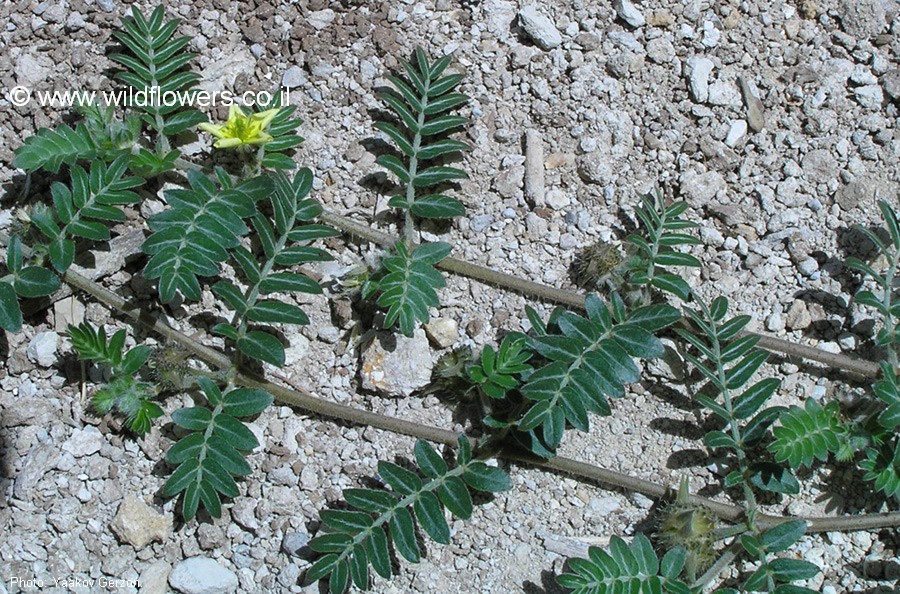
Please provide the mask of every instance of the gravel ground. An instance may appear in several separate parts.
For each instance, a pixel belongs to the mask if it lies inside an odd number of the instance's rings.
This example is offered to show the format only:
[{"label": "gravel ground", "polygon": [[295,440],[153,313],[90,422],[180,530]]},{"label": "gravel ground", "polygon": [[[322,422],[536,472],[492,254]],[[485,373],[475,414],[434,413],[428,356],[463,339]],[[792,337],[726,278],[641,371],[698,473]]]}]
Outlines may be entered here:
[{"label": "gravel ground", "polygon": [[[638,194],[657,186],[688,201],[704,243],[693,251],[706,266],[691,278],[704,296],[727,295],[736,311],[753,315],[755,328],[832,351],[869,355],[871,316],[849,305],[857,287],[841,261],[868,250],[851,226],[879,224],[874,201],[898,196],[900,141],[896,126],[900,96],[900,4],[894,0],[699,1],[647,0],[637,4],[580,0],[381,2],[308,0],[291,5],[259,0],[242,8],[223,0],[200,0],[175,9],[193,43],[205,89],[273,90],[285,83],[304,121],[298,161],[314,169],[316,197],[336,212],[369,218],[387,211],[386,198],[370,188],[382,180],[367,145],[383,75],[420,44],[433,55],[454,52],[456,68],[465,69],[472,121],[464,166],[472,178],[460,188],[468,214],[441,235],[461,257],[558,287],[573,288],[568,268],[580,248],[630,229]],[[173,436],[170,426],[156,428],[145,440],[129,440],[113,423],[88,414],[68,341],[60,332],[71,319],[116,325],[104,308],[68,297],[30,317],[22,333],[7,336],[0,376],[0,526],[0,593],[94,591],[149,592],[183,591],[300,592],[298,577],[309,563],[295,553],[315,531],[318,510],[374,472],[377,460],[411,455],[413,441],[377,430],[339,425],[275,406],[252,424],[263,446],[248,459],[254,471],[220,521],[172,522],[174,503],[158,496],[167,471],[160,461]],[[471,521],[455,523],[450,547],[430,543],[421,565],[401,564],[400,575],[390,582],[375,580],[374,592],[559,592],[552,579],[564,564],[565,536],[597,544],[612,535],[629,535],[646,523],[651,500],[529,469],[512,468],[513,490],[478,506]],[[671,485],[688,472],[694,488],[717,495],[717,466],[702,450],[702,428],[668,369],[654,363],[610,418],[593,420],[591,434],[568,434],[560,453]],[[11,1],[0,6],[0,86],[66,90],[73,81],[87,89],[108,89],[110,30],[128,8],[109,0],[62,2]],[[304,303],[313,323],[292,335],[285,374],[321,397],[461,431],[450,409],[433,398],[403,398],[365,390],[352,316],[320,296]],[[895,532],[821,535],[802,539],[796,552],[823,569],[807,586],[826,592],[893,592],[900,573]],[[524,298],[456,277],[441,294],[443,324],[459,328],[458,342],[495,343],[498,329],[524,329]],[[802,496],[770,506],[769,512],[812,514],[883,509],[877,500],[862,499],[857,477],[843,467],[822,467],[806,475]],[[63,119],[65,110],[11,104],[0,98],[0,180],[4,185],[3,226],[25,181],[8,163],[23,137]],[[851,397],[859,388],[816,366],[778,358],[764,372],[785,377],[779,403]],[[134,261],[122,269],[115,250],[95,253],[96,275],[128,297],[148,294]],[[546,193],[525,196],[523,138],[529,129],[543,143]],[[220,311],[210,297],[166,311],[173,324],[192,334],[206,329],[197,314]],[[318,270],[326,282],[373,255],[372,247],[337,243],[339,260]],[[419,336],[413,344],[427,369],[440,353]],[[407,394],[412,385],[391,385],[387,390]],[[142,208],[150,213],[162,203],[149,199]],[[206,151],[206,138],[189,148]],[[202,577],[199,590],[186,575]]]}]

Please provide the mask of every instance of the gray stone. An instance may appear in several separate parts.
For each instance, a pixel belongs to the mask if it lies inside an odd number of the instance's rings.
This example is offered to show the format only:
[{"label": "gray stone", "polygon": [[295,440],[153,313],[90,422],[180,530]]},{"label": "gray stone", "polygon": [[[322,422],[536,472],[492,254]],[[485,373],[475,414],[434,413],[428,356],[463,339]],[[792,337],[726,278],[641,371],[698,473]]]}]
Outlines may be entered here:
[{"label": "gray stone", "polygon": [[835,201],[844,211],[848,211],[858,207],[864,200],[872,195],[872,194],[865,180],[854,180],[839,189],[835,196]]},{"label": "gray stone", "polygon": [[62,450],[77,458],[94,454],[100,450],[105,441],[104,437],[96,427],[91,426],[87,426],[82,429],[78,429],[74,430],[70,437],[62,444]]},{"label": "gray stone", "polygon": [[156,541],[163,542],[170,534],[173,524],[172,514],[164,514],[160,513],[148,505],[144,501],[133,495],[128,495],[122,503],[110,527],[120,540],[133,546],[136,550],[140,550],[152,542]]},{"label": "gray stone", "polygon": [[73,296],[71,296],[54,303],[54,329],[58,332],[65,332],[70,324],[77,326],[84,321],[85,305]]},{"label": "gray stone", "polygon": [[886,24],[886,18],[884,6],[881,0],[841,0],[837,10],[838,17],[845,32],[858,39],[864,39],[879,34],[884,28]]},{"label": "gray stone", "polygon": [[302,68],[296,65],[294,65],[287,69],[282,76],[282,86],[288,88],[293,88],[301,86],[307,82],[307,78]]},{"label": "gray stone", "polygon": [[58,23],[64,20],[66,11],[65,6],[61,3],[51,5],[44,11],[40,15],[47,23]]},{"label": "gray stone", "polygon": [[805,302],[799,299],[795,299],[785,315],[785,323],[786,327],[792,330],[803,330],[811,325],[812,319]]},{"label": "gray stone", "polygon": [[26,350],[26,354],[29,360],[42,367],[51,367],[56,361],[56,353],[59,337],[56,332],[42,332],[35,335],[30,341]]},{"label": "gray stone", "polygon": [[681,191],[686,196],[688,203],[695,207],[706,206],[713,201],[717,194],[726,189],[726,182],[720,173],[713,171],[703,173],[699,173],[695,170],[690,170],[681,175]]},{"label": "gray stone", "polygon": [[234,88],[237,77],[243,74],[251,78],[256,68],[256,59],[245,46],[237,46],[233,53],[229,53],[214,61],[204,65],[199,70],[203,73],[203,77],[197,84],[198,88],[210,92]]},{"label": "gray stone", "polygon": [[538,5],[533,4],[523,8],[518,12],[519,23],[526,34],[540,47],[545,50],[550,50],[559,46],[562,42],[562,38],[554,23],[538,9]]},{"label": "gray stone", "polygon": [[556,210],[560,210],[570,205],[571,201],[568,195],[564,190],[558,189],[554,189],[546,193],[546,204]]},{"label": "gray stone", "polygon": [[[615,177],[615,169],[612,157],[607,150],[598,150],[579,157],[578,166],[578,172],[582,179],[589,183],[605,186],[611,183]],[[549,197],[550,192],[548,192],[548,201]]]},{"label": "gray stone", "polygon": [[818,263],[814,258],[808,257],[803,260],[797,264],[797,268],[800,273],[808,277],[813,275],[819,268]]},{"label": "gray stone", "polygon": [[708,58],[695,56],[688,59],[685,70],[687,76],[691,95],[695,102],[702,103],[708,102],[709,97],[709,78],[714,66],[713,61]]},{"label": "gray stone", "polygon": [[741,106],[741,98],[737,87],[731,82],[725,82],[720,81],[708,85],[708,102],[710,105],[725,106],[729,106],[737,108]]},{"label": "gray stone", "polygon": [[783,316],[778,312],[772,314],[767,318],[766,323],[766,329],[772,332],[779,332],[785,328],[785,322]]},{"label": "gray stone", "polygon": [[880,109],[883,101],[883,95],[882,88],[876,84],[866,85],[854,88],[853,92],[858,103],[867,109],[874,110]]},{"label": "gray stone", "polygon": [[16,498],[22,500],[29,500],[33,489],[41,478],[49,474],[56,465],[60,457],[58,447],[54,445],[40,445],[29,452],[21,468],[15,477],[15,482],[13,493]]},{"label": "gray stone", "polygon": [[886,72],[881,79],[881,84],[884,92],[889,97],[895,101],[900,101],[900,69],[896,69]]},{"label": "gray stone", "polygon": [[459,338],[458,325],[455,319],[449,318],[437,318],[424,325],[424,329],[429,340],[438,348],[447,348],[453,345]]},{"label": "gray stone", "polygon": [[476,233],[480,233],[489,227],[493,221],[493,217],[489,214],[483,214],[472,217],[469,225],[471,230]]},{"label": "gray stone", "polygon": [[642,14],[634,4],[628,0],[613,0],[613,6],[617,14],[625,23],[634,28],[642,27],[646,22],[644,17]]},{"label": "gray stone", "polygon": [[238,579],[235,574],[212,559],[201,557],[194,557],[180,562],[174,568],[169,578],[169,583],[172,588],[183,594],[224,594],[236,591],[238,584]]},{"label": "gray stone", "polygon": [[310,539],[308,534],[296,532],[287,532],[284,536],[281,547],[283,551],[289,555],[298,555],[304,547],[306,547]]},{"label": "gray stone", "polygon": [[22,387],[20,386],[20,397],[11,399],[4,407],[3,413],[0,419],[0,426],[9,427],[28,425],[47,427],[57,416],[57,409],[45,398],[22,397]]},{"label": "gray stone", "polygon": [[739,77],[737,80],[740,90],[742,98],[747,110],[747,119],[750,129],[758,133],[764,129],[766,124],[764,107],[761,100],[757,97],[750,86],[745,79]]},{"label": "gray stone", "polygon": [[139,594],[166,594],[168,591],[167,584],[169,575],[171,571],[171,565],[167,562],[163,560],[157,560],[145,569],[140,575],[139,580],[141,584]]},{"label": "gray stone", "polygon": [[97,0],[97,6],[105,12],[110,13],[114,11],[116,6],[115,0]]},{"label": "gray stone", "polygon": [[504,198],[516,198],[522,188],[525,171],[524,165],[516,165],[501,171],[494,179],[493,186],[497,193]]},{"label": "gray stone", "polygon": [[[231,510],[232,519],[239,525],[248,530],[255,531],[259,529],[260,525],[255,515],[256,505],[256,500],[245,497],[239,497],[234,500]],[[292,484],[296,485],[296,475]]]},{"label": "gray stone", "polygon": [[379,332],[363,351],[360,371],[363,389],[375,391],[387,396],[408,396],[418,389],[427,385],[430,381],[433,364],[432,356],[424,330],[417,328],[412,338],[397,333]]},{"label": "gray stone", "polygon": [[807,180],[817,183],[826,182],[837,177],[838,172],[838,166],[837,161],[828,150],[821,149],[808,152],[803,158],[801,162],[802,171]]},{"label": "gray stone", "polygon": [[310,25],[318,31],[326,28],[335,20],[335,14],[334,10],[326,8],[326,9],[315,11],[308,14],[307,21]]},{"label": "gray stone", "polygon": [[671,62],[675,55],[675,49],[672,43],[665,37],[658,37],[648,41],[646,50],[648,59],[657,64],[667,64]]}]

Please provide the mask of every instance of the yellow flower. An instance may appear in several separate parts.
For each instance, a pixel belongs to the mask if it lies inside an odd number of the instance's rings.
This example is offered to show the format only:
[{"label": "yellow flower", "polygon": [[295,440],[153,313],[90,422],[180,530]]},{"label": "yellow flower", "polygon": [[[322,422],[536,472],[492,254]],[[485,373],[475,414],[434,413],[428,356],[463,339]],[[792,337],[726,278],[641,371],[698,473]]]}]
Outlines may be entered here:
[{"label": "yellow flower", "polygon": [[219,139],[214,144],[214,148],[231,148],[243,145],[262,145],[274,139],[267,132],[268,127],[279,111],[279,107],[247,116],[243,110],[236,104],[231,104],[228,118],[224,125],[217,125],[209,123],[198,124],[199,129],[207,132]]}]

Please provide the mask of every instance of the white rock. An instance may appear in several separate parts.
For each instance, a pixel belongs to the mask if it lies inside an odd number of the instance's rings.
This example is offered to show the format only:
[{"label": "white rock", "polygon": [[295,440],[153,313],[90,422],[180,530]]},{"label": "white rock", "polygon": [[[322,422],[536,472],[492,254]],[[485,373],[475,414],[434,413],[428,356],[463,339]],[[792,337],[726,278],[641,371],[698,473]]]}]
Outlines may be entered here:
[{"label": "white rock", "polygon": [[128,495],[121,505],[110,527],[121,540],[133,546],[138,551],[154,541],[163,542],[170,534],[173,524],[173,515],[160,513],[148,505],[144,501],[133,495]]},{"label": "white rock", "polygon": [[862,106],[873,110],[880,109],[883,101],[883,93],[881,87],[876,84],[871,85],[866,85],[854,88],[853,91],[857,100]]},{"label": "white rock", "polygon": [[716,196],[719,192],[725,190],[727,184],[721,174],[715,171],[700,173],[694,170],[690,170],[681,175],[681,188],[687,199],[688,203],[695,207],[707,206]]},{"label": "white rock", "polygon": [[327,8],[322,10],[311,12],[307,17],[307,21],[311,26],[317,30],[322,30],[329,26],[335,19],[335,11]]},{"label": "white rock", "polygon": [[705,103],[709,98],[709,78],[714,66],[713,61],[708,58],[695,56],[687,60],[686,69],[686,74],[688,78],[691,95],[696,102],[701,103]]},{"label": "white rock", "polygon": [[522,28],[529,37],[540,47],[545,50],[549,50],[559,46],[562,42],[562,38],[554,23],[538,9],[538,5],[533,4],[525,7],[518,12],[519,22]]},{"label": "white rock", "polygon": [[70,324],[77,326],[84,321],[85,305],[73,296],[71,296],[54,303],[54,327],[57,332],[65,332]]},{"label": "white rock", "polygon": [[19,84],[28,87],[33,87],[45,81],[53,70],[53,64],[47,56],[42,55],[36,56],[31,53],[22,53],[16,61],[15,68],[16,79]]},{"label": "white rock", "polygon": [[183,594],[223,594],[233,592],[238,588],[238,578],[233,572],[223,567],[212,559],[201,557],[194,557],[178,563],[173,570],[169,578],[170,586]]},{"label": "white rock", "polygon": [[446,348],[451,346],[459,339],[458,326],[456,320],[449,318],[436,318],[424,326],[426,334],[433,344],[439,348]]},{"label": "white rock", "polygon": [[556,188],[546,193],[546,204],[555,210],[559,210],[569,206],[571,202],[569,197],[564,190]]},{"label": "white rock", "polygon": [[241,73],[251,76],[255,70],[257,61],[247,48],[241,47],[232,53],[228,53],[219,59],[205,65],[199,70],[203,73],[203,77],[197,84],[197,88],[210,92],[233,88],[237,78]]},{"label": "white rock", "polygon": [[718,81],[708,85],[708,102],[710,105],[729,106],[737,108],[741,106],[741,98],[739,90],[734,83]]},{"label": "white rock", "polygon": [[644,26],[645,22],[645,18],[635,5],[628,0],[614,0],[613,5],[616,12],[619,17],[630,26],[634,28],[638,28]]},{"label": "white rock", "polygon": [[100,450],[105,441],[104,437],[96,427],[91,426],[87,426],[82,429],[73,431],[72,435],[62,444],[62,450],[71,454],[77,458],[94,454]]},{"label": "white rock", "polygon": [[425,331],[418,327],[411,339],[399,333],[379,332],[363,351],[360,371],[363,389],[372,390],[388,396],[408,396],[416,390],[430,383],[433,361]]},{"label": "white rock", "polygon": [[35,335],[30,341],[26,350],[26,354],[29,360],[43,367],[51,367],[56,361],[56,352],[59,339],[57,332],[42,332]]},{"label": "white rock", "polygon": [[139,580],[141,585],[139,590],[140,594],[166,594],[168,591],[167,584],[169,575],[171,571],[171,566],[167,561],[159,560],[153,563],[145,569],[140,575]]},{"label": "white rock", "polygon": [[301,86],[307,82],[307,78],[302,68],[296,65],[294,65],[287,69],[282,76],[282,86],[288,88],[293,88]]},{"label": "white rock", "polygon": [[725,140],[725,144],[730,148],[734,148],[746,134],[748,130],[748,125],[745,119],[732,121],[729,131]]}]

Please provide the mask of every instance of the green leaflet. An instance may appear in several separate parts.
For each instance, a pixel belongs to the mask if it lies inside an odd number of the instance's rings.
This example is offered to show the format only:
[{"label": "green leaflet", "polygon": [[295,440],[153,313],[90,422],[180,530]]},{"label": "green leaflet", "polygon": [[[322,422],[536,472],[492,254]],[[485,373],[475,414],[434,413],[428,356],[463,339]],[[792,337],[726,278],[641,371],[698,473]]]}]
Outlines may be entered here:
[{"label": "green leaflet", "polygon": [[467,118],[449,113],[469,101],[466,95],[452,91],[463,80],[461,75],[441,76],[449,63],[449,55],[431,63],[422,49],[418,48],[414,53],[414,61],[402,63],[408,77],[389,76],[394,89],[381,94],[381,99],[396,116],[397,122],[376,122],[375,126],[397,147],[400,156],[389,154],[379,156],[376,162],[395,176],[401,185],[401,195],[391,201],[391,206],[407,210],[421,218],[448,219],[463,215],[466,209],[459,200],[433,190],[453,181],[467,178],[467,174],[458,168],[447,165],[445,161],[458,155],[469,148],[467,144],[446,136],[467,123]]},{"label": "green leaflet", "polygon": [[646,592],[678,594],[690,594],[694,591],[684,582],[678,579],[685,566],[685,550],[680,546],[668,552],[660,562],[649,540],[642,534],[637,534],[630,545],[618,536],[612,537],[608,551],[595,547],[589,547],[589,559],[569,558],[568,565],[570,572],[558,576],[557,580],[563,587],[572,589],[576,594],[616,594],[620,592]]},{"label": "green leaflet", "polygon": [[808,467],[816,460],[825,461],[830,453],[836,453],[841,445],[841,436],[846,430],[840,425],[838,403],[832,402],[823,407],[812,399],[807,399],[804,408],[793,406],[780,417],[779,425],[773,429],[775,440],[768,446],[778,462],[786,462],[793,468]]},{"label": "green leaflet", "polygon": [[249,323],[274,324],[307,324],[310,320],[302,309],[281,299],[261,299],[261,295],[277,292],[299,292],[316,294],[322,292],[317,283],[303,273],[285,271],[288,267],[309,262],[330,260],[331,256],[326,251],[303,244],[316,239],[333,236],[337,233],[327,226],[308,223],[321,213],[321,207],[313,200],[307,197],[312,185],[312,172],[304,167],[291,179],[280,171],[271,176],[272,191],[269,197],[272,214],[271,219],[260,212],[253,213],[251,221],[262,249],[262,254],[256,255],[240,246],[230,252],[245,277],[247,287],[243,292],[227,281],[220,281],[215,288],[217,293],[237,313],[231,325],[219,327],[219,332],[235,340],[237,348],[246,356],[281,367],[285,362],[285,352],[281,341],[270,333],[250,328]]},{"label": "green leaflet", "polygon": [[63,164],[72,165],[78,161],[91,160],[98,156],[100,152],[85,124],[77,124],[74,129],[63,123],[54,130],[42,128],[34,135],[27,138],[22,146],[18,147],[15,151],[13,166],[30,171],[43,169],[51,173],[57,173]]},{"label": "green leaflet", "polygon": [[147,346],[138,346],[126,352],[124,348],[126,336],[125,330],[118,330],[109,340],[103,328],[96,329],[88,323],[77,326],[70,325],[67,331],[80,360],[92,361],[96,364],[107,366],[110,370],[110,378],[92,397],[92,406],[100,414],[114,413],[123,417],[128,428],[139,436],[149,432],[153,420],[163,415],[163,410],[151,400],[158,394],[153,386],[140,378],[139,371],[143,368],[151,354],[151,349]]},{"label": "green leaflet", "polygon": [[381,269],[367,281],[363,288],[363,296],[368,297],[379,292],[378,305],[386,309],[384,327],[389,328],[397,324],[403,334],[412,337],[416,321],[427,322],[429,318],[428,308],[441,305],[435,290],[444,286],[444,279],[434,266],[449,254],[451,247],[447,244],[438,242],[419,245],[411,254],[403,243],[398,242],[395,246],[395,253],[383,259]]},{"label": "green leaflet", "polygon": [[690,287],[684,279],[667,271],[666,267],[677,266],[700,267],[700,262],[696,257],[676,250],[677,246],[688,246],[700,243],[698,238],[683,232],[698,225],[680,216],[688,209],[687,202],[677,202],[667,206],[659,190],[654,193],[642,196],[641,205],[634,211],[643,226],[646,236],[633,234],[626,239],[637,255],[629,264],[631,271],[629,282],[638,286],[649,285],[666,292],[671,293],[686,302],[691,294]]},{"label": "green leaflet", "polygon": [[261,390],[245,388],[233,389],[224,394],[212,380],[201,376],[197,381],[210,406],[179,409],[171,416],[175,424],[191,432],[169,448],[165,459],[177,467],[163,487],[163,492],[170,497],[182,494],[182,514],[186,521],[194,517],[201,504],[214,517],[221,516],[221,496],[234,497],[238,495],[238,488],[233,477],[248,475],[250,470],[241,453],[252,450],[258,445],[255,435],[237,418],[258,415],[273,402],[272,396]]},{"label": "green leaflet", "polygon": [[520,430],[533,433],[551,451],[559,445],[567,422],[584,432],[589,429],[588,413],[609,414],[608,398],[621,396],[624,392],[624,384],[636,381],[640,375],[631,357],[656,357],[662,354],[663,346],[647,329],[659,330],[678,320],[677,310],[668,306],[648,306],[629,312],[621,323],[615,323],[610,311],[597,295],[591,294],[586,299],[587,318],[571,312],[562,312],[556,320],[558,331],[530,338],[530,348],[549,362],[531,373],[519,392],[532,403],[517,423]]},{"label": "green leaflet", "polygon": [[272,191],[272,182],[266,177],[255,177],[234,186],[224,171],[216,170],[217,182],[191,170],[187,175],[190,187],[167,191],[165,197],[170,208],[153,216],[147,221],[152,233],[142,246],[142,250],[151,256],[144,268],[144,275],[150,279],[159,279],[160,298],[169,303],[178,292],[186,298],[196,300],[200,298],[199,276],[218,276],[220,263],[228,259],[228,250],[239,246],[239,238],[247,234],[249,229],[245,222],[256,213],[256,203]]},{"label": "green leaflet", "polygon": [[160,135],[172,136],[207,120],[205,115],[196,109],[184,107],[181,102],[160,101],[162,93],[190,92],[200,75],[187,69],[195,54],[183,50],[191,40],[188,36],[174,37],[179,23],[178,19],[165,22],[164,6],[159,6],[147,18],[134,6],[130,17],[124,17],[121,22],[122,29],[114,32],[115,38],[123,45],[126,52],[110,54],[110,58],[126,68],[115,76],[120,80],[131,86],[135,92],[156,92],[157,100],[136,101],[133,107],[145,111],[144,121]]},{"label": "green leaflet", "polygon": [[424,475],[388,462],[378,462],[379,475],[391,490],[347,489],[343,494],[352,510],[323,510],[319,515],[327,531],[308,542],[311,549],[323,554],[306,573],[306,581],[311,582],[328,578],[329,590],[332,594],[342,594],[350,579],[359,588],[365,589],[368,584],[368,568],[369,564],[381,577],[390,578],[391,544],[406,561],[419,562],[421,552],[416,535],[416,524],[437,543],[450,544],[450,530],[445,515],[445,508],[461,519],[467,519],[472,513],[472,500],[467,483],[472,489],[487,492],[498,492],[511,488],[511,482],[503,470],[472,459],[468,440],[460,435],[457,465],[451,468],[442,456],[428,443],[420,440],[415,445],[415,456]]}]

